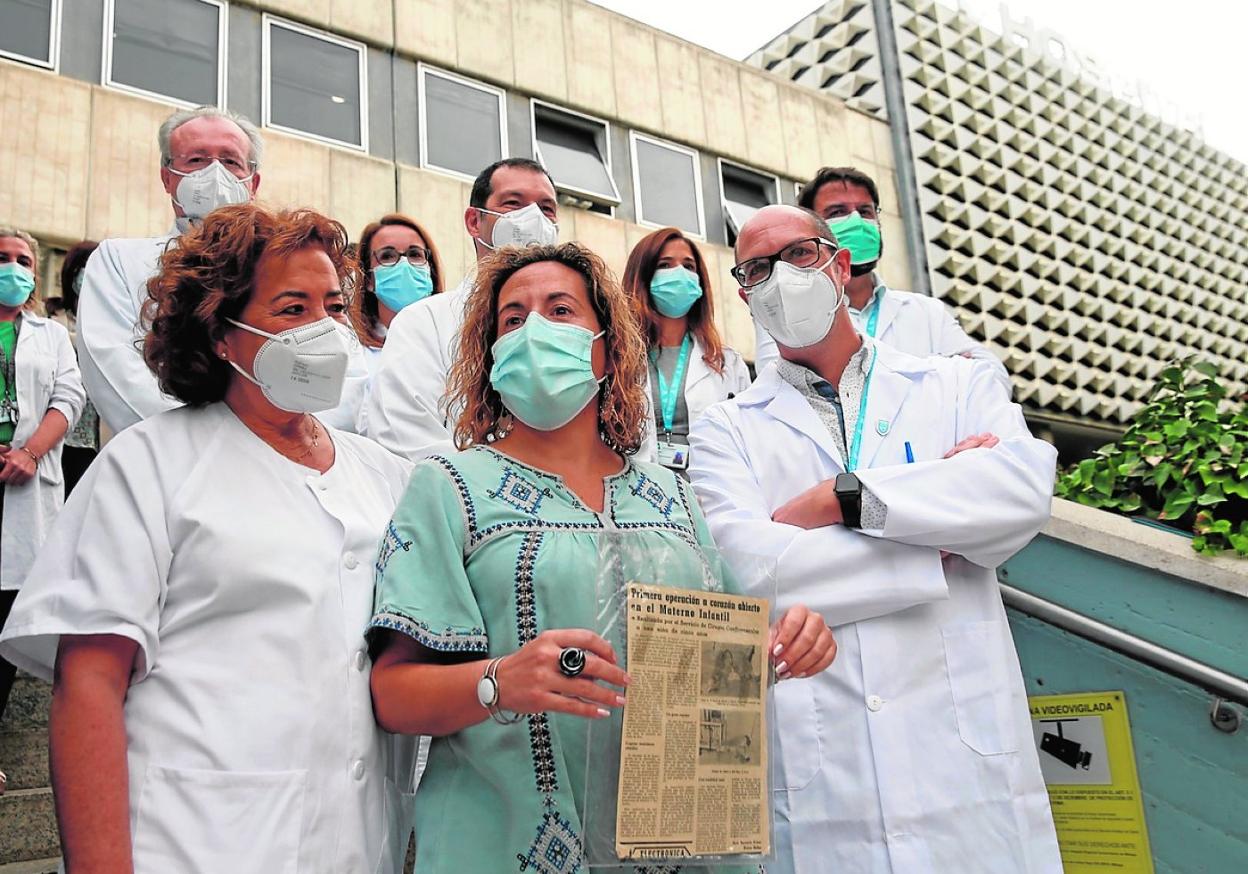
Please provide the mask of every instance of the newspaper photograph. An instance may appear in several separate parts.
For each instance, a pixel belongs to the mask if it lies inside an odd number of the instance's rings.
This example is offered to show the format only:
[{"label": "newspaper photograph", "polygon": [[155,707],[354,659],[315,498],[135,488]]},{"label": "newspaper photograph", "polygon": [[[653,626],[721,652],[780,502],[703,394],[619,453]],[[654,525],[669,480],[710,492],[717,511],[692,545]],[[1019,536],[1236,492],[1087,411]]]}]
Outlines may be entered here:
[{"label": "newspaper photograph", "polygon": [[770,850],[766,695],[769,604],[765,599],[631,583],[627,587],[627,669],[632,679],[623,715],[616,827],[616,854],[624,861],[738,855],[766,855]]}]

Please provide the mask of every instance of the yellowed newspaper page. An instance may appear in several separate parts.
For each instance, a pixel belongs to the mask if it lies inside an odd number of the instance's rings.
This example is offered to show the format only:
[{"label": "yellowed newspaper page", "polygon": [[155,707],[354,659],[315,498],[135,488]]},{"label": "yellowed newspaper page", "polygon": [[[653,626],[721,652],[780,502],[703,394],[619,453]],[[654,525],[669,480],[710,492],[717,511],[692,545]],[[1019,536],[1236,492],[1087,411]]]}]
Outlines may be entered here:
[{"label": "yellowed newspaper page", "polygon": [[770,848],[766,695],[769,604],[765,599],[630,583],[627,590],[627,669],[632,679],[624,712],[617,811],[616,852],[621,860],[668,859],[707,855],[766,854]]}]

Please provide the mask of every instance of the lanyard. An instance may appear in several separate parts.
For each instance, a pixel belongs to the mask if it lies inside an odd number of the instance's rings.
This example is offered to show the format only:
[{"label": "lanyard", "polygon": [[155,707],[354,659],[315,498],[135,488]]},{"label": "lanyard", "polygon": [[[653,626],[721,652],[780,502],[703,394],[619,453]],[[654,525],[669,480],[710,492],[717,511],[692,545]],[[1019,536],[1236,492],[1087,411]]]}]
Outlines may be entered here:
[{"label": "lanyard", "polygon": [[658,351],[651,351],[651,359],[654,364],[659,388],[660,406],[665,431],[667,435],[671,434],[678,398],[677,393],[682,385],[692,346],[691,335],[687,333],[682,341],[677,362],[670,385],[665,379],[661,369],[658,365]]},{"label": "lanyard", "polygon": [[873,297],[870,314],[869,314],[866,326],[866,332],[868,336],[874,339],[876,337],[876,333],[882,301],[886,289],[881,285],[879,294]]},{"label": "lanyard", "polygon": [[0,367],[3,371],[4,389],[0,397],[0,423],[10,423],[16,425],[19,419],[19,412],[17,402],[16,371],[16,362],[17,342],[20,336],[21,320],[20,315],[14,319],[14,353],[12,357],[6,355],[2,346],[0,346]]},{"label": "lanyard", "polygon": [[846,472],[851,472],[857,469],[861,447],[863,428],[866,415],[870,385],[876,361],[873,354],[871,364],[863,388],[858,415],[855,425],[853,437],[849,447]]}]

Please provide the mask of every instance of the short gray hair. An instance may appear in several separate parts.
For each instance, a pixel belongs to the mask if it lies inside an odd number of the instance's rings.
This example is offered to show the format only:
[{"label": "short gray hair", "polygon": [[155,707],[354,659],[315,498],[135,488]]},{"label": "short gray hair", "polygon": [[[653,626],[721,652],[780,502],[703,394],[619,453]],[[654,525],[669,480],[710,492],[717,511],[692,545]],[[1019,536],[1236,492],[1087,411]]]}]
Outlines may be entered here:
[{"label": "short gray hair", "polygon": [[160,150],[162,166],[167,166],[172,160],[170,142],[173,132],[184,124],[197,118],[221,118],[232,122],[238,126],[246,136],[250,144],[249,159],[257,170],[262,163],[264,144],[258,128],[244,116],[226,109],[204,105],[193,109],[176,111],[163,121],[158,131],[158,142]]}]

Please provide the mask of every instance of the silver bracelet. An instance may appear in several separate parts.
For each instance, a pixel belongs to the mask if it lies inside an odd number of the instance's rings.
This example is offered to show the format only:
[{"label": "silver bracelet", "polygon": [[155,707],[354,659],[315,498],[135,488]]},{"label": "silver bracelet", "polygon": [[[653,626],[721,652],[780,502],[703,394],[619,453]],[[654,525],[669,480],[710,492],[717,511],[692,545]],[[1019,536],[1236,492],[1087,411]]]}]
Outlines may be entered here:
[{"label": "silver bracelet", "polygon": [[[496,676],[498,665],[502,662],[502,657],[497,657],[489,662],[478,686],[478,698],[493,720],[498,724],[507,725],[515,724],[523,719],[525,715],[518,713],[512,713],[506,716],[497,703],[501,695],[500,687]],[[486,694],[486,687],[492,687],[492,694]]]}]

